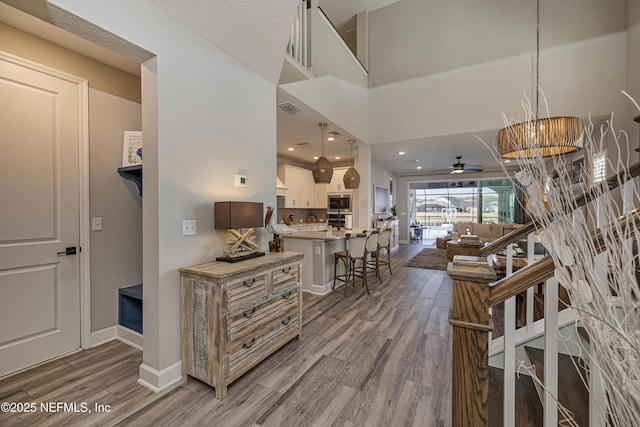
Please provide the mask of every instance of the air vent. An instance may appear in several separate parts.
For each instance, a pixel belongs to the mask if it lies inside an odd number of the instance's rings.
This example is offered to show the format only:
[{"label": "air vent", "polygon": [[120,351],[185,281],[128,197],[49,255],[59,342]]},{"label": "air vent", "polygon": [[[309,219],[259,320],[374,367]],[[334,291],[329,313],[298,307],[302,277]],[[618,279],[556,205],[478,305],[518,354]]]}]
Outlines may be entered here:
[{"label": "air vent", "polygon": [[307,141],[304,141],[296,143],[296,145],[301,147],[304,146],[310,145],[310,142]]},{"label": "air vent", "polygon": [[284,111],[290,114],[294,114],[302,110],[296,106],[288,102],[283,102],[285,103],[278,104],[278,107],[282,109]]},{"label": "air vent", "polygon": [[328,134],[330,134],[334,136],[334,137],[337,136],[341,135],[340,132],[334,130],[332,131],[328,131]]}]

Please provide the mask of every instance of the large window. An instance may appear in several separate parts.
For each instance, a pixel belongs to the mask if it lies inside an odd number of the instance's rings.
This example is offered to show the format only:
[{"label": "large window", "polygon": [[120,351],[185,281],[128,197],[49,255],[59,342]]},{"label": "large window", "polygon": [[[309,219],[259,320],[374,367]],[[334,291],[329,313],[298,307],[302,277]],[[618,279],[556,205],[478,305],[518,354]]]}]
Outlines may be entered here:
[{"label": "large window", "polygon": [[423,187],[412,189],[412,222],[417,225],[436,226],[458,222],[468,222],[477,220],[477,187],[475,182],[465,185],[461,183],[433,183],[415,184],[415,187]]},{"label": "large window", "polygon": [[479,214],[479,223],[510,223],[514,222],[516,205],[515,190],[511,181],[506,179],[502,180],[480,181]]},{"label": "large window", "polygon": [[431,227],[441,227],[448,228],[451,224],[461,222],[500,223],[509,223],[514,222],[515,198],[515,190],[510,180],[492,180],[490,181],[412,183],[410,187],[410,224]]}]

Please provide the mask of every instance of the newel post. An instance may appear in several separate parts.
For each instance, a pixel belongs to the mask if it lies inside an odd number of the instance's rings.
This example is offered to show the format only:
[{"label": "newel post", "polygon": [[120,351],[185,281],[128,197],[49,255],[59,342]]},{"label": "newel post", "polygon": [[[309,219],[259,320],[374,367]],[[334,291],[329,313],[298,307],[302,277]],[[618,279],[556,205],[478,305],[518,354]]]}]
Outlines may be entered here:
[{"label": "newel post", "polygon": [[467,256],[455,256],[453,261],[448,265],[448,273],[453,281],[453,306],[449,321],[453,328],[452,353],[452,427],[488,426],[488,364],[489,332],[494,329],[489,316],[489,284],[497,279],[495,272],[487,263],[486,258]]}]

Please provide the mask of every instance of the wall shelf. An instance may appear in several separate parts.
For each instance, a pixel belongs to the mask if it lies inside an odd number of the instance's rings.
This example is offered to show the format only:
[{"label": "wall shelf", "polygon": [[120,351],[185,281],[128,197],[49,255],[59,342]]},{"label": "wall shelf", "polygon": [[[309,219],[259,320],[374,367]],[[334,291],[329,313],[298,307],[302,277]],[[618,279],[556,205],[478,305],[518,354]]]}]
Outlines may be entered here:
[{"label": "wall shelf", "polygon": [[140,196],[142,197],[142,165],[135,165],[131,166],[121,167],[117,169],[118,172],[123,178],[128,179],[134,182],[138,188]]}]

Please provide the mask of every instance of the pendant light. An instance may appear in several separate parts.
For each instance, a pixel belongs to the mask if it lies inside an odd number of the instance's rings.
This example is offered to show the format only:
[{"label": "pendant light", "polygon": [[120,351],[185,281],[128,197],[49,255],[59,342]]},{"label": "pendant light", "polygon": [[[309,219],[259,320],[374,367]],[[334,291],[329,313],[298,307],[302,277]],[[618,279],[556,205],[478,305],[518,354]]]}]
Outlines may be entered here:
[{"label": "pendant light", "polygon": [[319,127],[321,128],[322,140],[321,139],[322,147],[322,154],[320,158],[316,161],[312,168],[312,173],[314,180],[315,184],[329,184],[331,181],[333,173],[333,168],[331,164],[328,160],[324,155],[324,130],[327,126],[327,122],[320,122]]},{"label": "pendant light", "polygon": [[502,158],[523,158],[546,157],[574,152],[583,147],[583,134],[584,128],[582,120],[577,117],[563,117],[539,118],[539,74],[540,52],[540,0],[537,0],[536,15],[536,54],[535,85],[535,120],[515,124],[500,130],[497,137],[498,151]]},{"label": "pendant light", "polygon": [[[345,173],[343,177],[343,183],[345,189],[357,189],[359,185],[360,181],[360,176],[354,166],[351,166]],[[350,145],[351,153],[351,158],[355,160],[353,157],[353,146],[357,140],[353,139],[350,139],[347,141]]]}]

